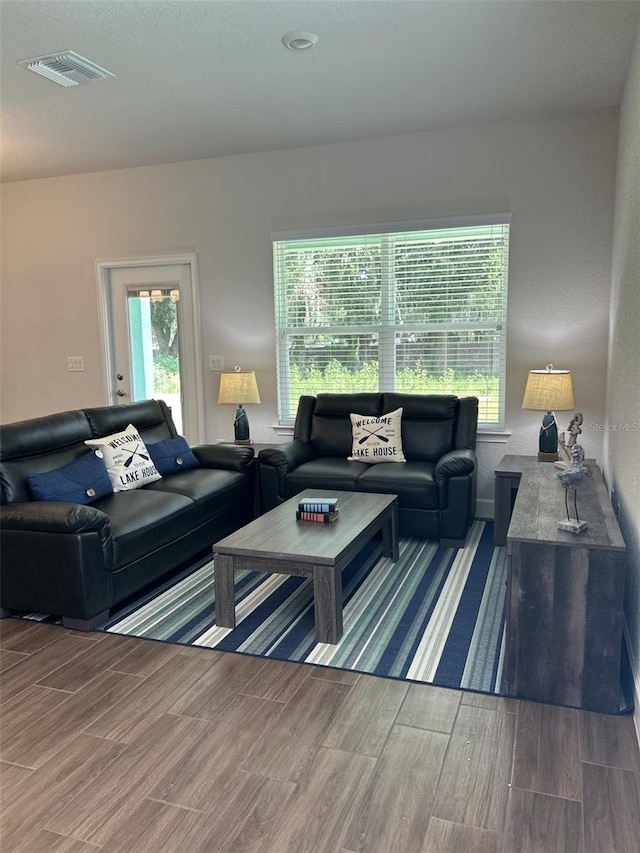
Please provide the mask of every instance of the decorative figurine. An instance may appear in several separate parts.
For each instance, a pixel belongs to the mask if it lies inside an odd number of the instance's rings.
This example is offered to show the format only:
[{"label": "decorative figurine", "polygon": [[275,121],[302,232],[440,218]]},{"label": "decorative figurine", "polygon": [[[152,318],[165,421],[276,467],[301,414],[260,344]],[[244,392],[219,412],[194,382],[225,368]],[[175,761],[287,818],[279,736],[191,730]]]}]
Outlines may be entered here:
[{"label": "decorative figurine", "polygon": [[[579,519],[577,504],[577,489],[583,481],[588,469],[582,464],[584,459],[584,450],[580,444],[573,444],[570,451],[571,464],[565,469],[555,473],[565,490],[565,508],[567,515],[567,520],[559,521],[557,525],[558,529],[564,530],[574,533],[580,533],[588,527],[587,523]],[[571,518],[569,506],[569,489],[573,489],[573,506],[576,518]]]},{"label": "decorative figurine", "polygon": [[579,435],[582,433],[581,426],[583,422],[583,415],[578,412],[572,418],[566,431],[561,433],[558,441],[559,449],[565,459],[555,462],[555,468],[565,469],[569,467],[571,458],[570,454],[571,448],[575,445]]}]

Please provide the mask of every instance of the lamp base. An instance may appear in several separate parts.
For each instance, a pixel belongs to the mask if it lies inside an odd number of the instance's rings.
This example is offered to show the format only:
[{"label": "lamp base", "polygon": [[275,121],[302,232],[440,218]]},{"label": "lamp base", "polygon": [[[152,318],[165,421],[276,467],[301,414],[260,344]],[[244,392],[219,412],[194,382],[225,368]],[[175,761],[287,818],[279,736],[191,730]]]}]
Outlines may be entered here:
[{"label": "lamp base", "polygon": [[539,435],[539,446],[538,461],[545,462],[555,462],[558,458],[558,437],[557,424],[555,414],[551,411],[547,411],[543,418]]},{"label": "lamp base", "polygon": [[235,443],[239,444],[250,443],[250,435],[248,418],[244,409],[243,404],[239,402],[234,421],[234,437]]}]

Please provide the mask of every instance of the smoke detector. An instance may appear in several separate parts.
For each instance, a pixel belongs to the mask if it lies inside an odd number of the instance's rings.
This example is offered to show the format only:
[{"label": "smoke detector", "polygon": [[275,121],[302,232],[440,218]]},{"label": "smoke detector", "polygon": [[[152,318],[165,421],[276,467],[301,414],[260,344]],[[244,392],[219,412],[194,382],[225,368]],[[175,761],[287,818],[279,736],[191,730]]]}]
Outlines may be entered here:
[{"label": "smoke detector", "polygon": [[292,31],[285,34],[281,39],[283,45],[290,50],[295,51],[302,51],[307,50],[315,46],[318,41],[318,36],[312,32],[304,31]]},{"label": "smoke detector", "polygon": [[62,86],[67,87],[84,84],[97,80],[115,76],[114,74],[101,67],[72,51],[67,50],[63,52],[41,56],[29,59],[18,61],[18,65],[22,66]]}]

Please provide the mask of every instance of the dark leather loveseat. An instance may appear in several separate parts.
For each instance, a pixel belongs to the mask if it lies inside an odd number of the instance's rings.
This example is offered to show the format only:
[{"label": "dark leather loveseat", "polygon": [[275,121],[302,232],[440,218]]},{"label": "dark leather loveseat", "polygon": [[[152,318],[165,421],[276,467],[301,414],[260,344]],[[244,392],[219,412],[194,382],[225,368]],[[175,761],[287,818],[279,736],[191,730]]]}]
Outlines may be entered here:
[{"label": "dark leather loveseat", "polygon": [[65,412],[0,427],[1,538],[0,601],[3,616],[14,609],[59,615],[65,626],[87,631],[106,620],[110,609],[148,585],[154,583],[247,522],[253,514],[253,448],[244,446],[206,445],[191,448],[197,460],[197,467],[172,473],[139,488],[111,493],[86,505],[64,501],[33,500],[27,476],[59,469],[91,451],[84,441],[111,435],[133,424],[146,445],[178,438],[168,407],[162,401],[150,400],[131,404]]},{"label": "dark leather loveseat", "polygon": [[[295,424],[293,441],[259,452],[262,509],[267,510],[307,488],[354,491],[397,494],[399,498],[399,529],[403,535],[438,539],[445,546],[461,546],[475,515],[476,489],[476,445],[478,401],[475,397],[460,398],[450,395],[426,395],[391,393],[359,393],[355,394],[324,394],[300,397]],[[352,413],[378,418],[399,408],[403,409],[401,424],[402,446],[406,461],[369,464],[347,459],[352,453]]]}]

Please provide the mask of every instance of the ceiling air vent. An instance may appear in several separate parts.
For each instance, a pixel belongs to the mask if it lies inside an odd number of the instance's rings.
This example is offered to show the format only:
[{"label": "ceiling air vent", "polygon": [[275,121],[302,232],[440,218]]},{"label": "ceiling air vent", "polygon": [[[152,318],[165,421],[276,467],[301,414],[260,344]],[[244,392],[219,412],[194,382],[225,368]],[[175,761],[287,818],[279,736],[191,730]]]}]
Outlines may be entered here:
[{"label": "ceiling air vent", "polygon": [[72,51],[65,51],[60,53],[47,55],[19,61],[18,64],[62,86],[67,87],[88,83],[97,80],[115,76],[115,75]]}]

